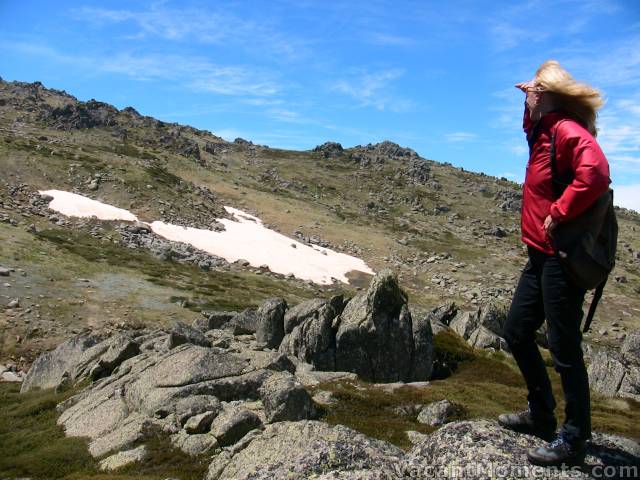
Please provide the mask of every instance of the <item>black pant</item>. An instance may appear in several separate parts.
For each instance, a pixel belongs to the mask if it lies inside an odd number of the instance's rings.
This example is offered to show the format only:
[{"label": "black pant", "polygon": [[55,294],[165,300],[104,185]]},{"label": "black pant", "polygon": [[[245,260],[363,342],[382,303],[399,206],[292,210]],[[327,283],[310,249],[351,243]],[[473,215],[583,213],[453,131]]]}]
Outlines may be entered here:
[{"label": "black pant", "polygon": [[560,374],[565,398],[565,421],[560,432],[567,441],[585,440],[591,437],[589,384],[581,346],[582,337],[580,327],[585,290],[578,287],[567,277],[557,257],[551,256],[529,247],[529,259],[519,281],[504,328],[504,336],[527,383],[529,406],[533,415],[542,418],[552,416],[556,405],[544,363],[535,341],[535,331],[547,320],[549,347],[556,371]]}]

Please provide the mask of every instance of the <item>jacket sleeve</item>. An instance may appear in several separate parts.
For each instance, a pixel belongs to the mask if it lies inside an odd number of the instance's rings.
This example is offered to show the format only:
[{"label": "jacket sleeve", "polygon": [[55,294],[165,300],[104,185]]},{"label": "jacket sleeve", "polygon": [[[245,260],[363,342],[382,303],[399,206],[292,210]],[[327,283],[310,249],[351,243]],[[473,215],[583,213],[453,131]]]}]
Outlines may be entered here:
[{"label": "jacket sleeve", "polygon": [[557,165],[570,166],[573,172],[573,180],[560,197],[550,206],[550,215],[555,221],[560,222],[568,221],[576,217],[592,205],[594,201],[608,189],[610,183],[609,166],[604,154],[594,138],[585,130],[569,122],[562,122],[558,129],[556,136]]},{"label": "jacket sleeve", "polygon": [[527,105],[525,101],[524,109],[523,122],[523,129],[526,135],[526,136],[528,140],[532,132],[533,127],[532,123],[533,123],[530,118],[530,113]]}]

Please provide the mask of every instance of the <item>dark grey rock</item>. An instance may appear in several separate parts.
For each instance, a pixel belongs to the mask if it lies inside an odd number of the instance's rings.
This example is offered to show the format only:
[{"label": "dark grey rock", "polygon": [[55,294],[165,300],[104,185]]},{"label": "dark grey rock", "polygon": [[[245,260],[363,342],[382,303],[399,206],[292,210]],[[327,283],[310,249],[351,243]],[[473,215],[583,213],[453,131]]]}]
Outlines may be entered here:
[{"label": "dark grey rock", "polygon": [[229,408],[224,410],[216,417],[211,426],[211,434],[215,436],[219,444],[223,447],[231,445],[237,442],[246,434],[250,431],[262,427],[262,422],[257,414],[249,410],[238,408]]},{"label": "dark grey rock", "polygon": [[318,152],[322,154],[324,158],[336,158],[342,156],[344,153],[343,147],[340,143],[328,141],[321,145],[316,146],[313,151]]},{"label": "dark grey rock", "polygon": [[176,402],[174,412],[175,412],[176,420],[180,426],[184,426],[188,419],[194,416],[207,412],[212,412],[216,415],[221,411],[221,405],[219,401],[216,397],[209,395],[193,395],[179,400]]},{"label": "dark grey rock", "polygon": [[91,369],[89,373],[92,380],[96,380],[108,376],[124,361],[140,353],[140,345],[131,338],[126,335],[119,335],[109,341],[109,346],[106,352],[100,356],[97,361]]},{"label": "dark grey rock", "polygon": [[327,303],[327,300],[318,298],[302,302],[290,308],[286,313],[284,319],[284,330],[285,334],[291,333],[294,328],[308,319],[317,315],[318,310]]},{"label": "dark grey rock", "polygon": [[275,422],[311,419],[315,418],[317,413],[310,395],[303,386],[292,374],[283,372],[272,376],[264,382],[260,389],[260,396],[264,405],[267,421],[271,423]]},{"label": "dark grey rock", "polygon": [[207,311],[203,312],[204,318],[195,320],[192,326],[204,332],[214,329],[219,329],[221,328],[234,317],[239,313],[237,312],[215,311]]},{"label": "dark grey rock", "polygon": [[195,415],[189,418],[186,422],[184,426],[184,430],[189,434],[200,434],[208,432],[212,422],[216,416],[218,412],[214,411],[205,411],[205,412]]},{"label": "dark grey rock", "polygon": [[411,375],[411,379],[415,381],[425,380],[431,378],[433,370],[434,353],[433,342],[432,321],[432,316],[425,316],[423,317],[412,317],[412,323],[414,346],[412,371]]},{"label": "dark grey rock", "polygon": [[506,318],[506,309],[502,306],[495,303],[489,303],[471,311],[459,311],[450,323],[450,327],[471,345],[477,348],[491,348],[505,350],[509,350],[506,341],[502,338],[503,332],[503,325]]},{"label": "dark grey rock", "polygon": [[390,270],[384,270],[374,277],[367,291],[356,295],[346,306],[340,318],[340,323],[336,336],[336,370],[356,372],[363,379],[376,382],[412,381],[414,350],[414,342],[411,315],[407,306],[407,296],[400,288],[396,277]]},{"label": "dark grey rock", "polygon": [[469,344],[475,348],[483,349],[490,348],[497,350],[507,350],[506,341],[502,338],[487,328],[481,325],[473,331],[467,340]]},{"label": "dark grey rock", "polygon": [[429,319],[432,323],[441,323],[448,326],[453,319],[457,315],[458,309],[455,303],[451,302],[439,306],[435,308],[428,314]]},{"label": "dark grey rock", "polygon": [[304,320],[293,328],[290,334],[286,335],[280,346],[280,352],[297,358],[302,361],[310,364],[320,370],[335,370],[335,332],[333,328],[333,322],[338,314],[332,302],[325,302],[322,306],[305,316]]},{"label": "dark grey rock", "polygon": [[588,371],[591,388],[606,396],[619,396],[640,401],[640,363],[636,351],[638,339],[636,332],[626,338],[619,352],[606,348],[592,348],[588,351],[589,357]]},{"label": "dark grey rock", "polygon": [[167,340],[167,348],[172,349],[180,345],[187,343],[201,346],[210,347],[211,345],[210,341],[205,337],[203,333],[199,330],[180,322],[175,322],[172,327]]},{"label": "dark grey rock", "polygon": [[57,387],[63,380],[66,372],[68,377],[68,372],[74,368],[76,363],[80,360],[83,352],[95,345],[101,340],[101,337],[92,335],[79,335],[61,344],[53,351],[44,353],[38,357],[31,367],[21,387],[21,392],[23,393],[36,388],[44,389]]},{"label": "dark grey rock", "polygon": [[478,322],[477,317],[474,312],[465,311],[463,312],[458,312],[455,318],[451,321],[450,326],[456,333],[465,339],[468,339],[473,331],[478,327]]},{"label": "dark grey rock", "polygon": [[[464,472],[464,478],[473,479],[498,478],[532,478],[532,468],[523,468],[529,465],[526,455],[527,450],[543,445],[544,441],[532,436],[519,434],[502,428],[495,422],[484,420],[453,422],[445,425],[426,437],[414,446],[404,460],[402,473],[407,474],[412,471],[425,471],[425,466],[434,465],[442,472]],[[603,466],[640,466],[640,448],[637,443],[617,436],[594,433],[587,451],[586,468],[579,470],[571,470],[569,477],[567,472],[560,469],[543,469],[545,478],[569,478],[583,479],[592,478],[589,473],[595,466],[599,466],[601,471]]]},{"label": "dark grey rock", "polygon": [[185,453],[191,456],[197,456],[209,453],[209,454],[220,450],[216,437],[209,433],[201,434],[189,434],[183,430],[170,436],[171,444]]},{"label": "dark grey rock", "polygon": [[256,341],[264,344],[269,348],[278,348],[284,336],[284,318],[287,307],[287,302],[283,299],[274,298],[265,301],[260,307],[257,312]]},{"label": "dark grey rock", "polygon": [[260,363],[260,368],[271,370],[279,372],[285,372],[294,373],[296,370],[296,366],[286,354],[282,353],[274,354],[274,355],[267,359],[264,363]]},{"label": "dark grey rock", "polygon": [[432,426],[439,426],[443,424],[453,415],[458,411],[458,407],[457,407],[446,399],[426,405],[422,408],[417,418],[418,422]]},{"label": "dark grey rock", "polygon": [[205,144],[204,150],[208,153],[215,155],[227,152],[229,147],[228,143],[221,141],[214,142],[208,141]]},{"label": "dark grey rock", "polygon": [[397,464],[401,462],[404,456],[402,450],[388,443],[368,437],[341,425],[332,426],[316,421],[299,421],[297,422],[281,422],[267,425],[264,431],[258,435],[241,451],[214,459],[207,475],[206,480],[233,480],[243,478],[250,478],[256,480],[267,480],[285,478],[293,480],[320,479],[396,479]]},{"label": "dark grey rock", "polygon": [[591,388],[596,391],[606,396],[615,396],[619,390],[626,373],[626,368],[622,360],[621,356],[615,354],[604,349],[600,349],[592,358],[588,368],[589,382]]},{"label": "dark grey rock", "polygon": [[640,367],[632,364],[627,366],[627,371],[621,383],[618,393],[619,396],[626,398],[631,398],[637,402],[640,401]]},{"label": "dark grey rock", "polygon": [[507,233],[502,227],[496,226],[490,229],[485,231],[485,235],[492,236],[494,236],[498,238],[503,238],[507,236]]},{"label": "dark grey rock", "polygon": [[223,327],[231,331],[235,335],[255,334],[257,329],[257,310],[252,308],[248,308],[243,311],[235,315],[232,319],[225,323]]},{"label": "dark grey rock", "polygon": [[636,362],[640,364],[640,331],[636,330],[628,333],[621,347],[621,352],[625,358],[632,362]]}]

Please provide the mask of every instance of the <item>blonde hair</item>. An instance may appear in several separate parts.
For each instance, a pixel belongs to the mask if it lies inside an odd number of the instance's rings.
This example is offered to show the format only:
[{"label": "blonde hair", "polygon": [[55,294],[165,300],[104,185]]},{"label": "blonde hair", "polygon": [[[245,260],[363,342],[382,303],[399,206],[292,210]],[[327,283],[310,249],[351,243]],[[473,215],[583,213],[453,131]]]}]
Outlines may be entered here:
[{"label": "blonde hair", "polygon": [[597,111],[604,103],[601,93],[596,89],[586,84],[576,81],[556,60],[548,60],[541,65],[536,72],[533,83],[542,87],[551,94],[552,101],[556,108],[584,126],[593,136],[597,135],[596,121]]}]

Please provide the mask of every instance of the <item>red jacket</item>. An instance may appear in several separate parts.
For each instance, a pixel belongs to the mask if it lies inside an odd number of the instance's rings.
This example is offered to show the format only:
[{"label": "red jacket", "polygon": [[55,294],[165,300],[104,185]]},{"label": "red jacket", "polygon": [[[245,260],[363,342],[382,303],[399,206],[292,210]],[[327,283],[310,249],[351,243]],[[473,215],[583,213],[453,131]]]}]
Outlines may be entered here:
[{"label": "red jacket", "polygon": [[[525,105],[523,127],[531,146],[529,160],[527,167],[523,193],[521,225],[523,242],[549,255],[556,254],[543,227],[545,218],[550,214],[553,219],[559,223],[573,219],[585,210],[602,194],[608,189],[610,183],[609,166],[606,158],[595,139],[583,126],[559,112],[552,112],[546,115],[535,125],[530,121],[528,109]],[[560,197],[556,199],[553,192],[550,158],[551,135],[555,131],[556,165],[557,178],[561,178],[571,170],[573,180]],[[531,139],[536,129],[536,138]]]}]

